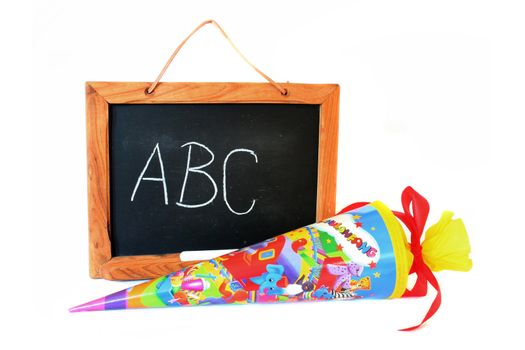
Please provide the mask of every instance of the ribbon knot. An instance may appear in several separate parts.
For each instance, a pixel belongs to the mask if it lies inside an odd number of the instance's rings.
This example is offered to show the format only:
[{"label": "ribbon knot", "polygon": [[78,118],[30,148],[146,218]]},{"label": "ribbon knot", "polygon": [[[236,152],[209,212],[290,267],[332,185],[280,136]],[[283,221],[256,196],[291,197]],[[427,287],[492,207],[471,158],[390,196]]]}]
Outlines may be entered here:
[{"label": "ribbon knot", "polygon": [[414,259],[414,260],[418,260],[418,261],[423,259],[422,254],[422,250],[421,246],[413,245],[411,243],[411,251],[413,255]]}]

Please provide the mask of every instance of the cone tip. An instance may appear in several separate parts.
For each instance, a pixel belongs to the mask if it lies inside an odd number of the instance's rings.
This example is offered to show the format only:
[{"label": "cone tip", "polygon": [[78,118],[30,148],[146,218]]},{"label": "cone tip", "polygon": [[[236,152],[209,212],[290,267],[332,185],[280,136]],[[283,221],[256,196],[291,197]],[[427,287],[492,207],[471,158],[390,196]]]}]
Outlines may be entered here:
[{"label": "cone tip", "polygon": [[69,312],[73,313],[76,312],[89,311],[93,311],[104,310],[105,308],[105,298],[100,298],[95,300],[69,308]]},{"label": "cone tip", "polygon": [[82,305],[77,305],[79,306],[72,307],[67,310],[72,313],[74,312],[78,312],[83,311]]}]

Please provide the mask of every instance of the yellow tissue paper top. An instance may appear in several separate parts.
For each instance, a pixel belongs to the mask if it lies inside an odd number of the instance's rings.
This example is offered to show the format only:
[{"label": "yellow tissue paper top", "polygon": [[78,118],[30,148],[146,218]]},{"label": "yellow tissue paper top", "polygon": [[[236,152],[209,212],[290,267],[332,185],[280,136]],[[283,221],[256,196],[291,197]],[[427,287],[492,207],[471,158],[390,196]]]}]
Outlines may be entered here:
[{"label": "yellow tissue paper top", "polygon": [[453,213],[449,211],[445,211],[438,222],[430,227],[425,233],[425,238],[422,244],[422,255],[426,265],[434,272],[443,270],[468,271],[472,268],[472,261],[469,257],[470,249],[469,239],[464,225],[462,219],[452,219]]}]

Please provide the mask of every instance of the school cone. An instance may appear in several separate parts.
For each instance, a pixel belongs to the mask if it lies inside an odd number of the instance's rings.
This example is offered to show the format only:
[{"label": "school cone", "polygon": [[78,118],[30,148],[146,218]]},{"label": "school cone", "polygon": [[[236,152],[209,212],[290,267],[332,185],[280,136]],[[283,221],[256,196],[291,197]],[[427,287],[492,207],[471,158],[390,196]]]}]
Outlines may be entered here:
[{"label": "school cone", "polygon": [[[178,271],[72,308],[70,312],[123,309],[223,304],[236,304],[368,298],[394,298],[426,295],[428,283],[436,289],[437,295],[423,321],[419,325],[403,330],[411,330],[420,326],[438,310],[441,299],[441,292],[433,272],[443,270],[469,271],[472,265],[469,240],[463,222],[459,219],[452,220],[452,212],[444,212],[439,222],[426,230],[425,239],[421,244],[421,239],[429,210],[428,202],[411,187],[407,187],[402,194],[403,213],[392,211],[380,201],[370,203],[362,202],[348,206],[337,215],[324,221],[300,228],[214,259],[195,264]],[[417,275],[416,283],[411,290],[407,290],[408,275],[413,273]],[[407,239],[401,223],[411,232],[411,244]]]}]

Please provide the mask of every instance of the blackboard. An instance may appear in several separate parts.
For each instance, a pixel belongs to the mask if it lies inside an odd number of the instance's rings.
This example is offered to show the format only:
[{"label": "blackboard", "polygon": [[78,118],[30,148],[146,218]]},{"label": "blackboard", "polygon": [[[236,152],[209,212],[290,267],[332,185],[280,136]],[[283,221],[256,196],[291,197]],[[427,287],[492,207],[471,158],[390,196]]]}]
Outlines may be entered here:
[{"label": "blackboard", "polygon": [[117,280],[154,278],[180,269],[193,263],[181,260],[180,252],[200,250],[235,249],[331,216],[335,213],[335,201],[338,131],[339,86],[332,84],[302,84],[280,83],[281,90],[269,83],[159,83],[153,92],[148,91],[152,83],[136,82],[86,82],[89,251],[90,277]]},{"label": "blackboard", "polygon": [[178,253],[183,251],[240,248],[316,221],[319,132],[319,105],[267,104],[137,104],[112,104],[110,108],[110,122],[111,236],[113,256]]}]

